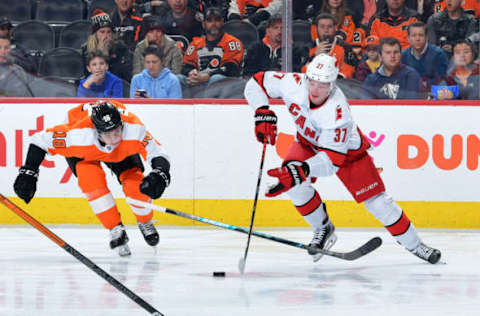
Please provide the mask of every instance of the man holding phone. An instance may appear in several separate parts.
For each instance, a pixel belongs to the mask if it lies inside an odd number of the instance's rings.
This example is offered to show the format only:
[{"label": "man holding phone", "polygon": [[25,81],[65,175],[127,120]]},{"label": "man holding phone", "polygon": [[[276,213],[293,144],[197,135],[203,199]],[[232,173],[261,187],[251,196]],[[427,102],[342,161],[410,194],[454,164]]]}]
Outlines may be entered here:
[{"label": "man holding phone", "polygon": [[[339,76],[346,78],[352,78],[354,74],[355,68],[358,61],[349,44],[344,41],[339,36],[335,36],[336,28],[336,21],[334,16],[328,13],[321,13],[316,17],[315,21],[318,37],[316,40],[316,46],[310,49],[309,54],[310,60],[320,54],[327,54],[336,58],[338,62],[339,70],[340,68]],[[307,65],[302,68],[302,73],[305,70]]]}]

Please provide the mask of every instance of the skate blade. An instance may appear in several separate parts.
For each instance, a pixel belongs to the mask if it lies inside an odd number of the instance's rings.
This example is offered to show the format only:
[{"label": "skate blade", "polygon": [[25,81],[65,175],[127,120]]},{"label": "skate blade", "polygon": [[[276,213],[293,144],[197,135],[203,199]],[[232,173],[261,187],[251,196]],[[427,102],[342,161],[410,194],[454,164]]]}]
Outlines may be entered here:
[{"label": "skate blade", "polygon": [[[328,250],[333,247],[333,246],[336,242],[338,238],[336,238],[338,237],[334,234],[333,233],[327,241],[324,248],[322,249],[327,250]],[[320,260],[324,255],[320,253],[316,253],[318,254],[312,255],[313,262],[316,262]]]}]

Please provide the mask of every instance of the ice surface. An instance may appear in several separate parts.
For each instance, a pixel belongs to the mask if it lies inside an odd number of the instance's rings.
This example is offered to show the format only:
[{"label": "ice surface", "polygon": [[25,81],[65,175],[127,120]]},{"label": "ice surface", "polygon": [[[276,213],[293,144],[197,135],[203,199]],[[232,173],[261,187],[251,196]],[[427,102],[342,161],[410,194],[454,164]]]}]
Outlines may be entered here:
[{"label": "ice surface", "polygon": [[[253,237],[243,277],[238,271],[237,263],[244,253],[246,235],[214,228],[184,228],[159,226],[160,242],[156,253],[144,241],[137,227],[127,227],[132,253],[130,258],[121,258],[108,248],[108,232],[101,227],[60,226],[50,228],[63,239],[164,314],[169,316],[264,315],[283,316],[302,315],[369,315],[480,315],[480,274],[479,261],[480,231],[419,230],[424,242],[441,250],[447,264],[431,265],[420,260],[399,246],[385,230],[376,229],[368,230],[337,229],[339,240],[332,250],[351,250],[374,236],[381,236],[385,243],[374,252],[356,261],[349,262],[325,256],[315,265],[304,250]],[[89,315],[148,315],[148,313],[77,260],[33,228],[25,226],[0,227],[0,315]],[[269,230],[255,229],[288,239],[308,243],[312,233],[306,229],[283,229]],[[226,278],[213,278],[213,271],[226,271]]]}]

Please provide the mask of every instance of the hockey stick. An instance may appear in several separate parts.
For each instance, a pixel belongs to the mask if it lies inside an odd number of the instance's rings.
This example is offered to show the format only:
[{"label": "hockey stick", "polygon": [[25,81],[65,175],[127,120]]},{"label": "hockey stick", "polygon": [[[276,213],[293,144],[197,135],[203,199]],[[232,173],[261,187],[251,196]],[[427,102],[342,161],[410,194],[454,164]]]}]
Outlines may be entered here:
[{"label": "hockey stick", "polygon": [[256,190],[253,204],[250,224],[248,234],[247,242],[245,250],[243,257],[239,259],[238,266],[240,273],[244,275],[245,266],[249,248],[250,241],[252,233],[253,226],[257,203],[261,180],[262,176],[266,150],[267,145],[266,136],[264,139],[259,171],[257,182]]},{"label": "hockey stick", "polygon": [[152,306],[121,283],[113,277],[75,249],[50,230],[35,219],[0,193],[0,202],[16,214],[51,240],[93,271],[136,303],[146,310],[152,315],[159,316],[165,316]]},{"label": "hockey stick", "polygon": [[[247,234],[248,230],[244,228],[224,223],[198,216],[189,214],[163,207],[154,204],[136,200],[127,197],[125,201],[129,204],[140,206],[153,209],[162,212],[201,222],[207,224],[230,230]],[[349,261],[355,260],[377,249],[382,243],[382,239],[379,237],[374,237],[361,246],[349,252],[339,252],[315,248],[311,250],[316,253],[321,253],[325,255],[330,256]],[[309,249],[308,245],[267,234],[262,232],[252,231],[252,235],[262,238],[285,244],[291,246],[307,250]]]}]

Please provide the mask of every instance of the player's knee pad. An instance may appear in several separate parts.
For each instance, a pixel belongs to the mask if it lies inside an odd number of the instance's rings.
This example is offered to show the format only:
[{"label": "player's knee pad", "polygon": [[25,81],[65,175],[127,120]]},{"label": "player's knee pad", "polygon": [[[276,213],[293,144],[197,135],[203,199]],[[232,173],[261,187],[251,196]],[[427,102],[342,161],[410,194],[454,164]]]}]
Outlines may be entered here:
[{"label": "player's knee pad", "polygon": [[369,212],[371,212],[385,227],[394,223],[399,219],[402,214],[402,210],[389,195],[383,192],[365,201],[365,206]]}]

